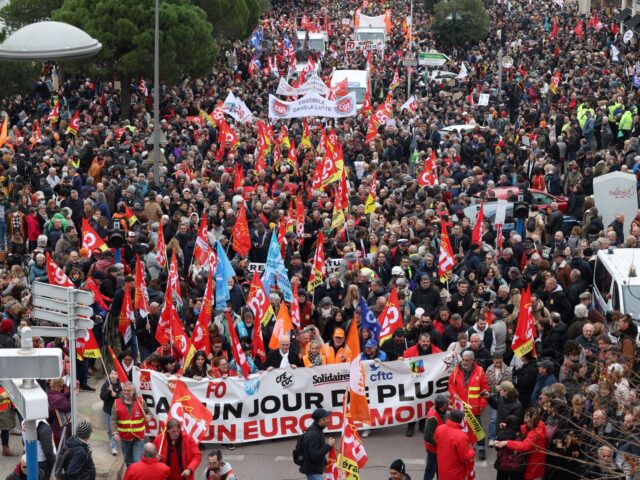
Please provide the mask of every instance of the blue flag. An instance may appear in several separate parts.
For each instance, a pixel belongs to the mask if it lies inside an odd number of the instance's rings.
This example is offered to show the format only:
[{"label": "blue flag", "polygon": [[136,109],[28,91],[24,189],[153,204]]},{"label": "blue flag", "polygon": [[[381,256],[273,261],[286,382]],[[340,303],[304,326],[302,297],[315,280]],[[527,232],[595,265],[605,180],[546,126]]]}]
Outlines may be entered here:
[{"label": "blue flag", "polygon": [[216,245],[217,264],[215,277],[216,285],[215,299],[216,305],[216,309],[221,310],[227,307],[227,303],[230,299],[230,292],[227,284],[228,280],[236,275],[234,270],[223,248],[218,241]]},{"label": "blue flag", "polygon": [[369,329],[372,333],[374,340],[378,342],[381,327],[376,317],[370,309],[362,296],[360,296],[359,304],[361,312],[361,327]]},{"label": "blue flag", "polygon": [[632,78],[632,84],[636,89],[640,89],[640,77],[638,77],[635,73]]},{"label": "blue flag", "polygon": [[293,302],[294,299],[290,282],[288,276],[281,254],[277,234],[273,231],[271,237],[266,265],[262,280],[265,291],[269,294],[271,286],[275,283],[282,291],[286,302]]}]

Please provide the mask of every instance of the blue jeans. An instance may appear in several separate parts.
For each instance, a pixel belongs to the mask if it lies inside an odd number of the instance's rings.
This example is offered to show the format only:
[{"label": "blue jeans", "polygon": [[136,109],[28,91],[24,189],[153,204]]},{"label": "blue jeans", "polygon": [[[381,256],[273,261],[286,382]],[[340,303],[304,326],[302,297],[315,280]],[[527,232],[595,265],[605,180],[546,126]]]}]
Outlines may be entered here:
[{"label": "blue jeans", "polygon": [[323,480],[324,476],[323,474],[306,474],[306,476],[307,480]]},{"label": "blue jeans", "polygon": [[488,434],[487,436],[489,440],[495,440],[496,438],[497,424],[496,426],[497,418],[497,410],[491,407],[489,407],[489,421]]},{"label": "blue jeans", "polygon": [[113,438],[113,434],[111,430],[111,413],[102,412],[104,413],[106,431],[110,440],[110,448],[116,448],[116,443],[114,439]]},{"label": "blue jeans", "polygon": [[120,443],[123,454],[124,460],[127,467],[134,463],[140,461],[141,456],[144,444],[144,440],[126,441],[120,440]]},{"label": "blue jeans", "polygon": [[437,472],[437,458],[436,454],[431,452],[427,452],[426,466],[424,474],[423,480],[433,480]]},{"label": "blue jeans", "polygon": [[6,248],[6,242],[5,238],[6,232],[6,221],[1,219],[0,224],[0,250],[5,250]]}]

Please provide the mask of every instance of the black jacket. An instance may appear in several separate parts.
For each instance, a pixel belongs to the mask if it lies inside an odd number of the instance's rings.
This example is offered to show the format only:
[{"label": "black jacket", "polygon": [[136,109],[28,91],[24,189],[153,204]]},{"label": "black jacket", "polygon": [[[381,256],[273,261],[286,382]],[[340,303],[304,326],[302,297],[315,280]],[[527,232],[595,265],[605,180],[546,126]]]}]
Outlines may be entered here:
[{"label": "black jacket", "polygon": [[[122,385],[118,379],[115,384],[112,384],[108,378],[103,384],[101,388],[100,397],[103,402],[103,411],[110,414],[112,412],[112,408],[116,398],[120,397],[122,390]],[[112,388],[116,395],[117,396],[113,397],[108,389],[110,384],[112,385]]]},{"label": "black jacket", "polygon": [[322,474],[327,464],[326,456],[331,448],[326,442],[322,429],[315,421],[304,434],[303,443],[304,459],[303,464],[300,468],[300,472],[306,474]]},{"label": "black jacket", "polygon": [[66,467],[65,468],[68,478],[72,478],[75,480],[95,480],[96,476],[96,471],[90,448],[86,443],[74,436],[66,439],[66,446],[70,449]]},{"label": "black jacket", "polygon": [[523,409],[525,409],[529,406],[531,397],[537,381],[538,373],[536,363],[530,362],[514,372],[515,376],[515,386],[518,391],[519,396]]},{"label": "black jacket", "polygon": [[[264,367],[265,369],[271,367],[275,368],[279,368],[282,358],[279,349],[272,351],[268,353],[266,361]],[[289,363],[298,367],[303,366],[299,358],[298,354],[290,349],[288,355]]]},{"label": "black jacket", "polygon": [[499,395],[492,395],[486,399],[491,407],[497,410],[497,415],[496,424],[505,423],[508,416],[512,415],[518,418],[520,424],[523,420],[523,408],[520,400],[516,399],[509,401],[505,401],[505,399]]}]

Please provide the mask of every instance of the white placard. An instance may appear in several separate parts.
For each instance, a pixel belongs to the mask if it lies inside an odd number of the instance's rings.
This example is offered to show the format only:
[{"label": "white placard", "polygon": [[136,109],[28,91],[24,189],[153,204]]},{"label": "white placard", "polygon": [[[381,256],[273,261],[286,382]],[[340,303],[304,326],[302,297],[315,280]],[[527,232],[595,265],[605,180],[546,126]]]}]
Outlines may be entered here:
[{"label": "white placard", "polygon": [[478,106],[488,106],[489,102],[490,94],[486,93],[482,93],[479,95]]},{"label": "white placard", "polygon": [[494,223],[504,225],[505,223],[506,215],[506,211],[508,202],[505,200],[498,200],[496,211],[496,213]]}]

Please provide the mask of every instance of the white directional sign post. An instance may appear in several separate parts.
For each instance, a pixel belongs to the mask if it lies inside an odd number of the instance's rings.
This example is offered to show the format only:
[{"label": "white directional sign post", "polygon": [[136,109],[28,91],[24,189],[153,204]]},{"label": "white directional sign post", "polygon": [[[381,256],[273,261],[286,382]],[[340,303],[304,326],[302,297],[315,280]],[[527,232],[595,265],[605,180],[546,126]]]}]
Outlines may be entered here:
[{"label": "white directional sign post", "polygon": [[63,370],[63,363],[62,350],[58,348],[49,348],[45,349],[33,348],[33,331],[28,327],[22,327],[21,332],[21,349],[0,349],[0,382],[14,403],[24,420],[25,438],[25,447],[27,459],[27,480],[38,480],[38,460],[37,437],[36,429],[38,420],[48,418],[49,412],[49,407],[47,395],[34,380],[41,379],[59,378]]},{"label": "white directional sign post", "polygon": [[70,389],[71,411],[71,433],[75,434],[77,419],[75,386],[77,377],[76,370],[76,338],[85,336],[88,329],[92,329],[94,324],[90,317],[94,314],[91,306],[94,301],[92,292],[38,282],[33,283],[33,302],[34,306],[33,315],[36,320],[58,323],[62,327],[32,327],[33,334],[44,336],[64,336],[68,337],[70,364]]}]

